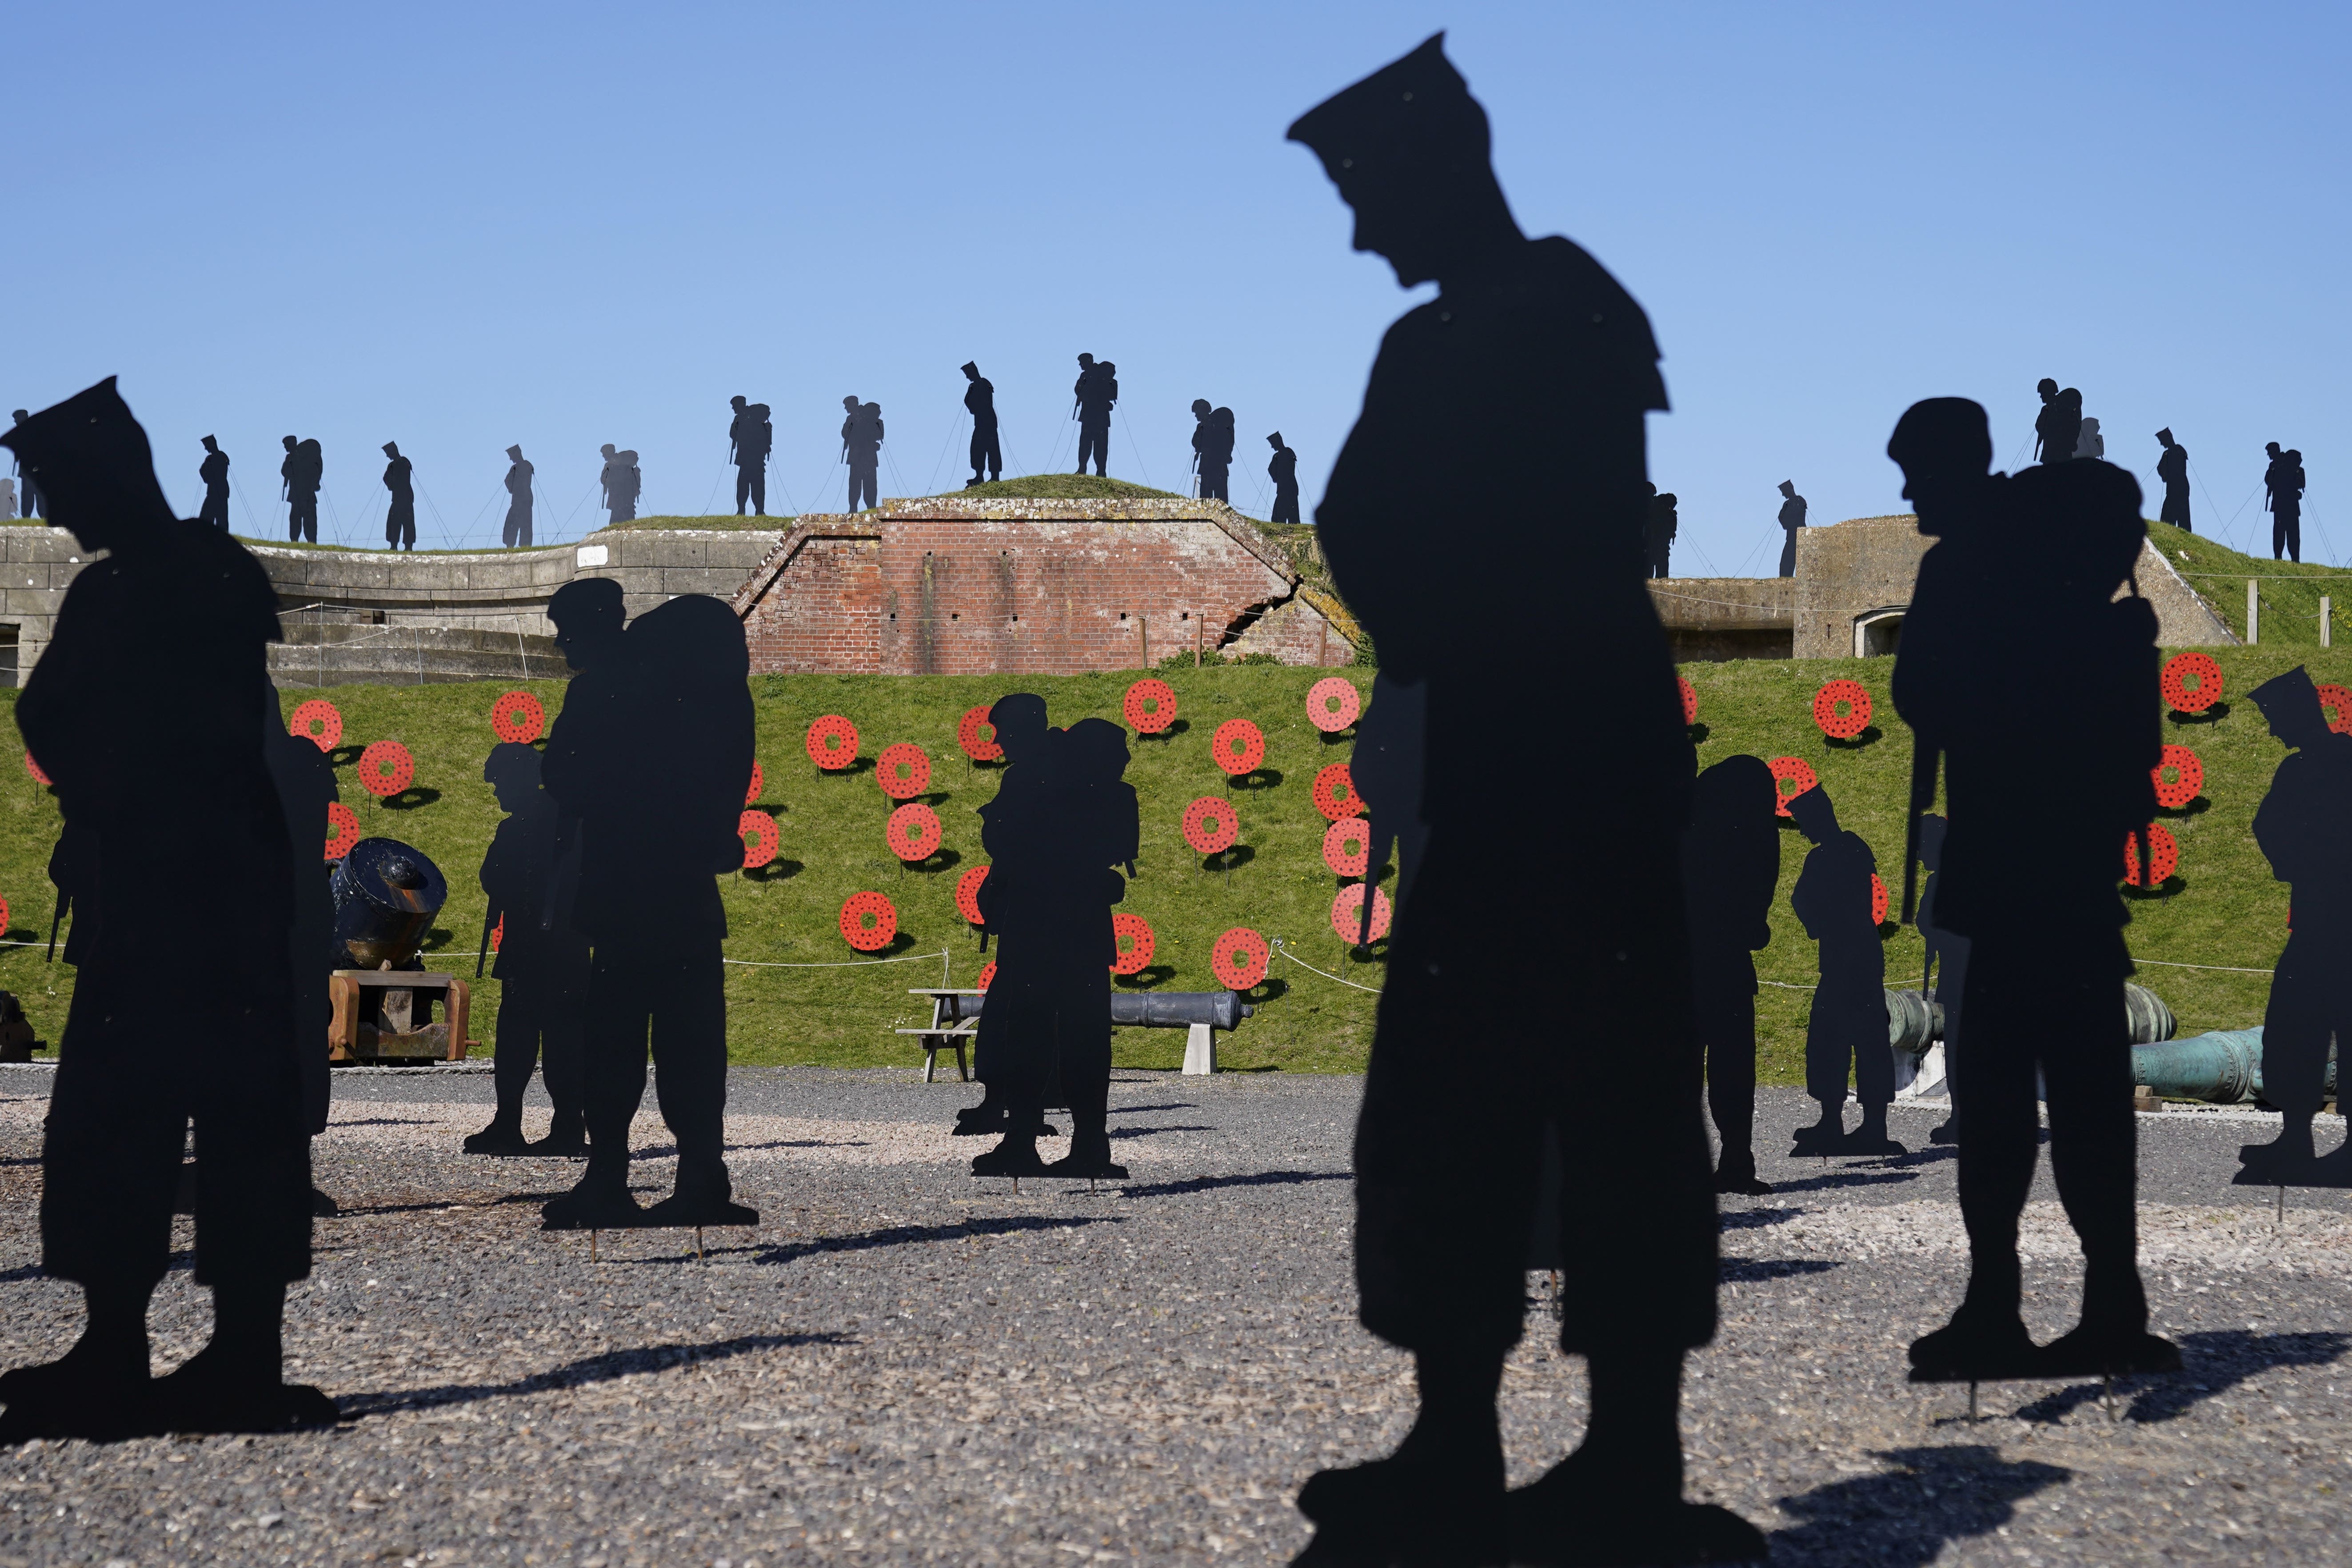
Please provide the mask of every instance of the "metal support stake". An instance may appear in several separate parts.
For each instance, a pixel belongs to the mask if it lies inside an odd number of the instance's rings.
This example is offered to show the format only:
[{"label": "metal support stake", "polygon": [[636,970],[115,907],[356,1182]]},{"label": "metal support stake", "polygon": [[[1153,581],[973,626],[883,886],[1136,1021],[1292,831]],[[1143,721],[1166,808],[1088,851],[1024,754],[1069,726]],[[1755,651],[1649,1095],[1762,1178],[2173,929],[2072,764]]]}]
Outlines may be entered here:
[{"label": "metal support stake", "polygon": [[591,1258],[592,1264],[597,1261],[597,1245],[599,1232],[592,1227],[591,1236]]},{"label": "metal support stake", "polygon": [[1971,1426],[1978,1424],[1979,1420],[1978,1390],[1979,1386],[1977,1381],[1971,1380],[1969,1384],[1969,1421]]},{"label": "metal support stake", "polygon": [[702,1227],[698,1226],[695,1229],[695,1238],[696,1253],[698,1263],[703,1263],[707,1261],[704,1255],[704,1247]]}]

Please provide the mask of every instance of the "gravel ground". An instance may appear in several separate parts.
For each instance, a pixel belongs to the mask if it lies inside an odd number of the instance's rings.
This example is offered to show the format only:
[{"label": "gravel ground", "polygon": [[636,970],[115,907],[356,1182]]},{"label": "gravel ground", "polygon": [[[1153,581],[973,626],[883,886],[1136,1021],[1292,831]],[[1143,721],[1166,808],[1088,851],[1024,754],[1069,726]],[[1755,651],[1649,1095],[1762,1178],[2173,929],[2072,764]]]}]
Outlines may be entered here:
[{"label": "gravel ground", "polygon": [[[534,1205],[576,1179],[574,1163],[465,1159],[456,1142],[486,1120],[489,1082],[478,1073],[345,1076],[317,1169],[345,1213],[319,1226],[319,1270],[289,1301],[289,1370],[337,1396],[347,1421],[331,1435],[30,1446],[0,1456],[0,1563],[405,1563],[555,1565],[1286,1561],[1307,1537],[1290,1499],[1314,1468],[1383,1452],[1410,1418],[1410,1364],[1352,1321],[1348,1147],[1360,1079],[1120,1073],[1113,1120],[1128,1184],[973,1182],[944,1125],[977,1091],[901,1073],[742,1069],[732,1075],[730,1130],[739,1191],[763,1212],[757,1232],[711,1232],[698,1265],[688,1232],[585,1237],[540,1233]],[[1948,1151],[1862,1163],[1765,1161],[1776,1195],[1725,1202],[1722,1333],[1692,1361],[1685,1411],[1692,1490],[1759,1523],[1780,1563],[2340,1563],[2352,1518],[2347,1195],[2291,1193],[2231,1186],[2236,1144],[2267,1136],[2256,1117],[2174,1113],[2141,1119],[2144,1252],[2158,1328],[2184,1342],[2189,1372],[2117,1391],[2110,1414],[2096,1385],[1989,1384],[1972,1426],[1964,1391],[1906,1385],[1902,1348],[1956,1302],[1966,1267]],[[0,1365],[47,1358],[79,1330],[79,1291],[39,1274],[34,1218],[45,1073],[0,1072]],[[1583,1376],[1535,1333],[1508,1368],[1504,1404],[1515,1481],[1529,1478],[1577,1440]],[[2044,1336],[2071,1321],[2073,1243],[2045,1184],[2028,1220],[2032,1326]],[[154,1305],[159,1372],[202,1343],[209,1317],[181,1261]],[[1768,1156],[1811,1108],[1797,1094],[1764,1092]],[[1894,1131],[1916,1145],[1938,1110],[1904,1108]],[[654,1157],[640,1183],[665,1190],[669,1164]],[[649,1117],[639,1146],[667,1142]]]}]

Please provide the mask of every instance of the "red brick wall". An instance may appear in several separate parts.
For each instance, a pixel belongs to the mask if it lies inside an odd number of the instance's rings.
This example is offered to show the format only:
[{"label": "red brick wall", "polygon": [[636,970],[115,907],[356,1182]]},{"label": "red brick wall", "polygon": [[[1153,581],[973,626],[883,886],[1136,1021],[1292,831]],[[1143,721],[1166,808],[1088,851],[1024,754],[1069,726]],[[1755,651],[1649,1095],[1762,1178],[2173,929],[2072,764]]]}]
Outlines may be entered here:
[{"label": "red brick wall", "polygon": [[739,595],[754,670],[771,672],[1062,673],[1136,668],[1150,660],[1202,647],[1264,648],[1290,663],[1349,663],[1353,649],[1309,605],[1292,602],[1289,579],[1211,521],[892,516],[869,512],[856,519],[811,519],[793,531]]}]

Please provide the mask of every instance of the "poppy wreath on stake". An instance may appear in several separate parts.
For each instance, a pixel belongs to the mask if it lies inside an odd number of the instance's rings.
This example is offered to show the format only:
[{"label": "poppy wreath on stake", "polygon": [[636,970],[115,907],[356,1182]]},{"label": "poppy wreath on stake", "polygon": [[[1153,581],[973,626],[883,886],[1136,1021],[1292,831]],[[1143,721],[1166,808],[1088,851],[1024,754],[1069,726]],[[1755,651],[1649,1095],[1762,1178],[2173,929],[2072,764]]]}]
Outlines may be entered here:
[{"label": "poppy wreath on stake", "polygon": [[2137,835],[2126,835],[2124,854],[2124,881],[2135,887],[2159,887],[2175,873],[2179,861],[2179,848],[2175,837],[2160,824],[2150,824],[2147,828],[2153,875],[2152,879],[2143,881]]},{"label": "poppy wreath on stake", "polygon": [[2352,733],[2352,689],[2339,684],[2318,684],[2316,690],[2324,717],[2327,720],[2330,730],[2338,733]]},{"label": "poppy wreath on stake", "polygon": [[855,725],[844,716],[824,715],[813,721],[806,733],[804,746],[807,753],[821,770],[837,772],[852,766],[858,757],[858,735]]},{"label": "poppy wreath on stake", "polygon": [[1361,818],[1343,818],[1329,825],[1323,840],[1323,855],[1328,867],[1337,875],[1343,878],[1361,877],[1368,870],[1370,827]]},{"label": "poppy wreath on stake", "polygon": [[886,825],[886,840],[893,854],[903,862],[919,862],[928,858],[940,848],[943,835],[942,826],[935,812],[926,805],[915,803],[902,805],[893,811]]},{"label": "poppy wreath on stake", "polygon": [[889,945],[898,932],[898,919],[894,906],[885,895],[875,891],[859,891],[845,900],[839,914],[839,929],[846,942],[859,952],[877,952]]},{"label": "poppy wreath on stake", "polygon": [[2160,763],[2151,772],[2158,804],[2168,810],[2187,806],[2200,793],[2203,776],[2201,762],[2189,748],[2171,743],[2163,745]]},{"label": "poppy wreath on stake", "polygon": [[1887,888],[1878,873],[1873,872],[1871,877],[1872,889],[1872,918],[1874,926],[1882,926],[1886,922],[1890,903]]},{"label": "poppy wreath on stake", "polygon": [[989,989],[996,972],[997,962],[992,960],[982,966],[975,981],[975,989],[982,993],[985,994]]},{"label": "poppy wreath on stake", "polygon": [[[1360,881],[1341,889],[1334,900],[1330,918],[1332,930],[1351,947],[1359,944],[1365,888]],[[1372,893],[1371,928],[1367,940],[1376,942],[1389,935],[1392,915],[1392,904],[1384,891],[1375,889]]]},{"label": "poppy wreath on stake", "polygon": [[775,858],[780,849],[781,838],[780,827],[773,816],[762,811],[747,809],[740,813],[738,835],[746,840],[743,868],[755,868],[766,866]]},{"label": "poppy wreath on stake", "polygon": [[970,925],[984,927],[986,923],[978,901],[979,892],[989,872],[989,866],[980,866],[970,868],[958,879],[954,891],[954,900],[958,911]]},{"label": "poppy wreath on stake", "polygon": [[529,691],[515,689],[505,693],[495,702],[491,710],[491,723],[495,734],[501,742],[528,744],[537,740],[543,731],[545,721],[543,707],[536,697]]},{"label": "poppy wreath on stake", "polygon": [[1114,942],[1117,945],[1118,959],[1111,966],[1113,973],[1129,975],[1139,973],[1150,963],[1154,948],[1154,936],[1151,927],[1140,917],[1122,911],[1113,915]]},{"label": "poppy wreath on stake", "polygon": [[1337,733],[1357,721],[1360,712],[1360,695],[1353,684],[1341,678],[1332,677],[1317,681],[1309,689],[1306,700],[1307,717],[1316,729],[1325,733]]},{"label": "poppy wreath on stake", "polygon": [[1696,689],[1687,679],[1677,674],[1676,679],[1685,725],[1686,729],[1697,721],[1698,702]]},{"label": "poppy wreath on stake", "polygon": [[1212,951],[1212,968],[1220,983],[1235,991],[1248,991],[1261,983],[1265,977],[1271,953],[1265,939],[1253,929],[1236,927],[1224,931],[1216,939]]},{"label": "poppy wreath on stake", "polygon": [[1790,817],[1789,801],[1816,786],[1819,781],[1810,764],[1801,758],[1784,756],[1771,759],[1768,765],[1775,781],[1777,799],[1776,813],[1780,817]]},{"label": "poppy wreath on stake", "polygon": [[1312,787],[1313,800],[1318,810],[1329,820],[1338,821],[1360,815],[1364,807],[1361,798],[1354,790],[1349,763],[1334,763],[1318,770]]},{"label": "poppy wreath on stake", "polygon": [[26,773],[37,784],[44,787],[51,786],[52,781],[37,763],[30,751],[26,750],[24,754],[24,766]]},{"label": "poppy wreath on stake", "polygon": [[2168,705],[2175,711],[2190,714],[2202,714],[2221,700],[2224,685],[2223,674],[2217,663],[2205,653],[2190,650],[2175,655],[2162,668],[2159,688]]},{"label": "poppy wreath on stake", "polygon": [[1204,856],[1218,854],[1231,847],[1237,839],[1238,829],[1237,816],[1231,803],[1220,797],[1198,797],[1187,805],[1182,816],[1182,833],[1189,845],[1197,852]]},{"label": "poppy wreath on stake", "polygon": [[1842,678],[1822,684],[1812,701],[1812,716],[1817,726],[1832,739],[1849,741],[1858,738],[1869,725],[1873,704],[1867,689],[1861,683]]},{"label": "poppy wreath on stake", "polygon": [[996,741],[994,728],[988,719],[992,705],[982,704],[966,710],[959,721],[957,733],[959,746],[972,762],[979,763],[996,761],[1005,756],[1002,745]]},{"label": "poppy wreath on stake", "polygon": [[1168,730],[1177,715],[1177,700],[1171,686],[1158,678],[1146,678],[1132,684],[1126,693],[1123,704],[1123,715],[1129,725],[1142,734],[1159,734]]},{"label": "poppy wreath on stake", "polygon": [[362,829],[357,815],[347,805],[338,801],[330,803],[328,808],[329,825],[335,831],[325,840],[323,858],[328,861],[341,860],[350,854],[362,837]]},{"label": "poppy wreath on stake", "polygon": [[930,765],[927,753],[911,742],[898,742],[885,748],[877,759],[877,778],[882,792],[893,800],[907,801],[924,793],[929,784]]},{"label": "poppy wreath on stake", "polygon": [[407,749],[398,742],[381,741],[369,744],[363,751],[358,763],[359,781],[363,788],[380,799],[396,795],[410,785],[415,776],[415,762]]},{"label": "poppy wreath on stake", "polygon": [[1253,773],[1264,760],[1265,743],[1263,734],[1255,723],[1245,719],[1232,719],[1221,724],[1213,734],[1212,743],[1213,755],[1218,767],[1230,777],[1242,777]]},{"label": "poppy wreath on stake", "polygon": [[756,760],[752,763],[750,778],[743,803],[748,807],[757,804],[763,790],[764,777],[761,763]]},{"label": "poppy wreath on stake", "polygon": [[4,898],[0,898],[0,933],[5,933],[7,927],[9,916],[7,900]]},{"label": "poppy wreath on stake", "polygon": [[340,743],[343,729],[342,718],[333,704],[322,699],[307,700],[296,707],[289,719],[289,732],[312,741],[321,752],[330,752]]}]

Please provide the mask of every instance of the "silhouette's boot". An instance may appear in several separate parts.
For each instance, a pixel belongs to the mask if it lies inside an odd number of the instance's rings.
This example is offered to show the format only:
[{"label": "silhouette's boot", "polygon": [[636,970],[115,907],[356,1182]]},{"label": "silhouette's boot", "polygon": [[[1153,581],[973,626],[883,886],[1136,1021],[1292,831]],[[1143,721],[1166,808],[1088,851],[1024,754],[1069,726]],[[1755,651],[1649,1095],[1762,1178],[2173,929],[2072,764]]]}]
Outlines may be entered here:
[{"label": "silhouette's boot", "polygon": [[1817,1124],[1799,1129],[1794,1134],[1791,1156],[1826,1155],[1842,1152],[1845,1136],[1843,1122],[1843,1100],[1837,1101],[1819,1100],[1822,1115]]},{"label": "silhouette's boot", "polygon": [[2241,1146],[2242,1173],[2259,1182],[2276,1182],[2281,1185],[2305,1173],[2316,1161],[2311,1112],[2286,1112],[2279,1138],[2269,1143]]},{"label": "silhouette's boot", "polygon": [[572,1190],[542,1206],[543,1229],[555,1230],[626,1228],[639,1224],[644,1215],[628,1188],[629,1156],[626,1142],[626,1122],[614,1128],[592,1128],[592,1144],[586,1172]]},{"label": "silhouette's boot", "polygon": [[2105,1258],[2086,1267],[2082,1320],[2076,1327],[2036,1352],[2042,1375],[2069,1377],[2141,1374],[2180,1371],[2182,1363],[2177,1345],[2147,1331],[2145,1293],[2129,1247],[2115,1258]]},{"label": "silhouette's boot", "polygon": [[223,1281],[214,1286],[215,1324],[212,1342],[186,1363],[153,1385],[163,1430],[188,1433],[257,1433],[334,1425],[341,1417],[333,1402],[316,1387],[284,1383],[281,1330],[285,1292],[282,1282]]},{"label": "silhouette's boot", "polygon": [[1948,1325],[1921,1337],[1909,1346],[1910,1381],[1922,1383],[1982,1381],[2036,1375],[2037,1353],[2020,1316],[2021,1280],[2013,1228],[2004,1247],[1972,1237],[1972,1275],[1961,1306]]},{"label": "silhouette's boot", "polygon": [[731,1181],[719,1149],[681,1150],[673,1194],[645,1210],[640,1223],[646,1226],[756,1226],[759,1216],[756,1209],[732,1201]]},{"label": "silhouette's boot", "polygon": [[1592,1415],[1580,1448],[1535,1482],[1510,1493],[1505,1503],[1509,1563],[1532,1565],[1736,1563],[1761,1560],[1767,1553],[1766,1542],[1754,1527],[1721,1508],[1683,1502],[1683,1463],[1678,1427],[1680,1351],[1639,1347],[1596,1350],[1590,1358]]},{"label": "silhouette's boot", "polygon": [[1927,1140],[1933,1144],[1957,1146],[1959,1141],[1957,1114],[1948,1117],[1944,1122],[1930,1130]]},{"label": "silhouette's boot", "polygon": [[1714,1189],[1717,1194],[1763,1195],[1769,1194],[1775,1189],[1759,1178],[1752,1151],[1743,1148],[1736,1149],[1727,1144],[1722,1152],[1715,1175]]},{"label": "silhouette's boot", "polygon": [[[1013,1131],[1009,1128],[1003,1141],[994,1148],[974,1158],[970,1166],[974,1176],[1006,1176],[1044,1175],[1046,1168],[1036,1152],[1034,1131]],[[1016,1110],[1012,1115],[1018,1119],[1023,1113]]]},{"label": "silhouette's boot", "polygon": [[1886,1121],[1888,1106],[1882,1104],[1864,1104],[1862,1124],[1843,1139],[1840,1152],[1851,1155],[1898,1156],[1907,1152],[1906,1147],[1888,1135]]},{"label": "silhouette's boot", "polygon": [[1004,1130],[1007,1118],[1007,1103],[992,1089],[984,1087],[983,1098],[980,1103],[958,1111],[952,1136],[1001,1136]]},{"label": "silhouette's boot", "polygon": [[0,1444],[14,1445],[32,1438],[76,1436],[100,1441],[159,1431],[150,1375],[146,1315],[152,1286],[87,1285],[88,1323],[81,1337],[60,1359],[14,1370],[0,1375],[0,1400],[7,1406],[0,1418]]},{"label": "silhouette's boot", "polygon": [[510,1109],[501,1104],[487,1128],[464,1139],[463,1152],[470,1155],[502,1156],[520,1156],[530,1150],[522,1131],[520,1105]]},{"label": "silhouette's boot", "polygon": [[1496,1406],[1504,1352],[1445,1349],[1415,1352],[1421,1407],[1415,1423],[1393,1456],[1354,1467],[1323,1471],[1309,1479],[1298,1496],[1298,1508],[1318,1526],[1314,1541],[1295,1561],[1302,1565],[1412,1563],[1484,1565],[1501,1562],[1505,1468]]},{"label": "silhouette's boot", "polygon": [[1108,1078],[1097,1079],[1088,1074],[1087,1080],[1071,1085],[1067,1090],[1071,1099],[1072,1127],[1069,1152],[1066,1157],[1046,1167],[1047,1175],[1125,1180],[1129,1175],[1125,1166],[1113,1163],[1107,1128]]},{"label": "silhouette's boot", "polygon": [[590,1152],[584,1113],[578,1106],[558,1106],[556,1110],[547,1136],[526,1144],[526,1152],[535,1156],[577,1158],[585,1156]]}]

